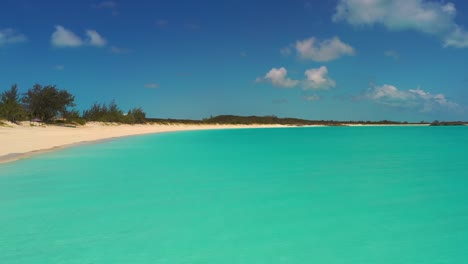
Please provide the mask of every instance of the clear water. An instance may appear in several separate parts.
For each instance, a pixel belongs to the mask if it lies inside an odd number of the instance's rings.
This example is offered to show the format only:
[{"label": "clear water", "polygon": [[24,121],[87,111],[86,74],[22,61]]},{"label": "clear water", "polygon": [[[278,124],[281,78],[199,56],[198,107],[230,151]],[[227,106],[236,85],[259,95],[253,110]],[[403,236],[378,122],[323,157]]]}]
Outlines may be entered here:
[{"label": "clear water", "polygon": [[118,263],[300,263],[386,263],[399,264],[466,263],[468,257],[468,127],[331,127],[319,128],[258,129],[184,132],[133,137],[91,145],[86,145],[37,156],[16,162],[0,165],[0,264],[75,263],[79,264]]}]

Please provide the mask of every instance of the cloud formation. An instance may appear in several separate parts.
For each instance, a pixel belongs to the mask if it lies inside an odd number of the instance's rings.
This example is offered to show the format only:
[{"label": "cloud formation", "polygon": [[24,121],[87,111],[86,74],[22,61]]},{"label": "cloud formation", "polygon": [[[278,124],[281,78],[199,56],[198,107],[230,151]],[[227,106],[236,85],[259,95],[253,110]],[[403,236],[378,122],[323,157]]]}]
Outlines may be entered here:
[{"label": "cloud formation", "polygon": [[93,30],[88,30],[87,29],[86,34],[88,38],[87,43],[92,46],[101,47],[105,46],[107,44],[107,40],[100,35],[97,31]]},{"label": "cloud formation", "polygon": [[260,82],[264,81],[269,82],[273,85],[279,87],[287,88],[291,88],[297,86],[299,82],[299,81],[291,79],[287,77],[287,70],[283,67],[279,68],[273,68],[262,78],[257,78],[256,82]]},{"label": "cloud formation", "polygon": [[8,28],[6,29],[0,29],[0,47],[5,45],[23,42],[25,42],[27,39],[25,35],[20,33],[13,29]]},{"label": "cloud formation", "polygon": [[301,84],[304,90],[325,90],[336,86],[336,82],[328,76],[328,70],[326,66],[322,66],[318,68],[312,68],[305,71],[304,74],[307,77],[303,80],[295,80],[288,77],[286,68],[283,67],[279,68],[273,68],[262,78],[257,78],[255,82],[267,82],[272,84],[273,86],[285,88],[293,88]]},{"label": "cloud formation", "polygon": [[381,104],[393,107],[404,108],[417,109],[422,112],[430,112],[439,109],[460,110],[461,108],[458,104],[447,99],[444,94],[432,94],[419,88],[418,89],[400,90],[394,86],[386,84],[380,86],[374,86],[365,93],[364,98],[372,101]]},{"label": "cloud formation", "polygon": [[86,40],[84,40],[73,32],[67,29],[60,25],[57,25],[51,37],[51,44],[56,47],[65,48],[73,48],[80,47],[86,45],[98,47],[104,47],[107,43],[106,39],[101,36],[97,31],[93,30],[87,30],[85,33],[87,37]]},{"label": "cloud formation", "polygon": [[70,30],[64,28],[63,26],[57,25],[51,37],[51,44],[57,47],[79,47],[83,45],[84,43],[82,39]]},{"label": "cloud formation", "polygon": [[303,85],[304,89],[328,89],[336,86],[336,82],[328,76],[328,71],[327,67],[323,66],[321,66],[321,67],[313,69],[309,69],[305,71],[306,78],[307,79],[303,81]]},{"label": "cloud formation", "polygon": [[363,26],[368,25],[381,24],[389,30],[397,31],[408,30],[413,30],[440,37],[443,41],[445,47],[457,47],[459,48],[468,47],[468,32],[455,22],[456,10],[454,3],[440,1],[418,0],[340,0],[336,7],[336,11],[333,17],[333,21],[338,22],[343,21],[355,26]]},{"label": "cloud formation", "polygon": [[[334,37],[330,39],[320,40],[313,37],[303,40],[298,40],[295,45],[296,51],[300,59],[311,60],[321,62],[331,61],[343,56],[351,56],[355,54],[355,51],[353,47],[341,41],[338,37]],[[284,55],[290,53],[289,48],[285,48],[280,51]]]}]

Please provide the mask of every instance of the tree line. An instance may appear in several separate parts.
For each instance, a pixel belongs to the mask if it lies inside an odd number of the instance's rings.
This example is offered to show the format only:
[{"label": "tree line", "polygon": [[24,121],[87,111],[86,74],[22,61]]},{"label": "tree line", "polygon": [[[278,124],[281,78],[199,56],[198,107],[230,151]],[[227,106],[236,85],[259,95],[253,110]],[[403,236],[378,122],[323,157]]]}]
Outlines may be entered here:
[{"label": "tree line", "polygon": [[141,107],[134,108],[125,113],[113,100],[108,104],[102,104],[96,103],[82,113],[75,109],[75,96],[66,90],[59,89],[54,85],[43,86],[39,84],[36,84],[26,92],[22,94],[19,93],[16,83],[10,89],[0,93],[0,119],[4,119],[13,122],[32,120],[39,120],[46,123],[59,122],[67,122],[83,124],[87,121],[114,122],[131,124],[146,123],[146,114]]},{"label": "tree line", "polygon": [[[394,121],[389,120],[371,121],[347,121],[325,120],[310,120],[294,118],[283,118],[272,115],[266,116],[248,116],[226,115],[219,115],[217,116],[210,116],[209,118],[205,118],[201,120],[177,119],[147,118],[147,121],[156,123],[165,124],[224,124],[228,125],[233,124],[243,125],[258,124],[268,125],[277,124],[295,126],[320,125],[329,126],[340,126],[355,125],[359,124],[364,125],[397,125],[420,124],[425,124],[429,125],[430,123],[424,121],[418,122]],[[451,122],[440,122],[436,121],[431,124],[434,125],[468,125],[468,122],[457,121]]]}]

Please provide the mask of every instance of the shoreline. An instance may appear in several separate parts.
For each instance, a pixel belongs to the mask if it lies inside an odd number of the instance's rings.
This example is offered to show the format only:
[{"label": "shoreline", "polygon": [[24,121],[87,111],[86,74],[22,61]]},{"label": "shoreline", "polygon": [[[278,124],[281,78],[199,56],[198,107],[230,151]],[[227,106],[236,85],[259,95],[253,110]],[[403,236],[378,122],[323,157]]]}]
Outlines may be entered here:
[{"label": "shoreline", "polygon": [[20,125],[9,124],[8,126],[0,126],[0,158],[0,164],[8,163],[38,155],[77,146],[89,144],[95,144],[127,137],[142,135],[187,131],[206,130],[233,129],[262,128],[278,128],[293,127],[295,126],[275,125],[193,125],[173,124],[169,125],[153,124],[136,125],[114,124],[92,123],[77,128],[63,127],[58,126],[32,127],[24,123]]},{"label": "shoreline", "polygon": [[[234,125],[216,124],[212,125],[200,124],[151,124],[133,125],[91,122],[85,125],[74,128],[50,125],[51,126],[31,126],[26,121],[19,125],[8,123],[7,126],[0,126],[0,147],[0,164],[8,163],[38,155],[77,146],[88,144],[94,144],[126,137],[153,134],[183,131],[210,130],[229,129],[268,128],[320,127],[329,127],[324,125],[311,125],[303,126],[271,124],[273,125]],[[389,126],[393,127],[398,126],[430,126],[426,124],[354,124],[343,124],[344,127],[377,127]]]},{"label": "shoreline", "polygon": [[[62,150],[73,147],[91,144],[98,144],[103,142],[115,140],[121,138],[129,137],[134,136],[139,136],[137,135],[127,135],[129,136],[116,137],[104,139],[91,140],[67,144],[66,145],[56,146],[49,148],[34,150],[28,152],[20,153],[11,153],[4,155],[0,156],[0,165],[2,164],[14,162],[20,160],[39,155],[48,153]],[[143,135],[145,134],[140,134]]]}]

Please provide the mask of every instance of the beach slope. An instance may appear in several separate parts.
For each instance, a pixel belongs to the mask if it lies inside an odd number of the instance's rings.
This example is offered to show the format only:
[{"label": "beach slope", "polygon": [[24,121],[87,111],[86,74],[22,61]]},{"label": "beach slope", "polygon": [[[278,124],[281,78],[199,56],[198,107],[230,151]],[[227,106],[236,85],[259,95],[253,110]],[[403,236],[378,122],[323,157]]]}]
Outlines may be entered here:
[{"label": "beach slope", "polygon": [[0,126],[0,163],[13,161],[36,154],[88,142],[92,142],[127,136],[178,131],[216,129],[254,128],[284,127],[281,125],[198,125],[176,124],[167,125],[159,124],[128,125],[120,124],[109,124],[93,122],[82,126],[73,127],[57,126],[30,126],[29,122],[25,122],[19,125],[9,123],[4,126]]}]

